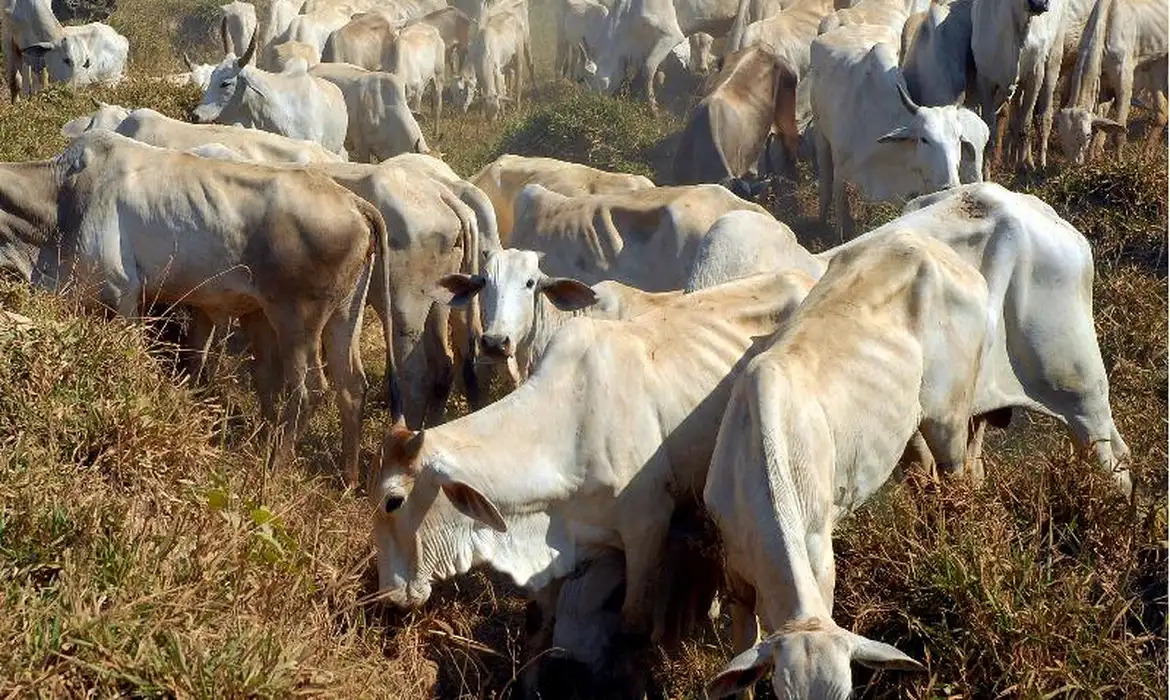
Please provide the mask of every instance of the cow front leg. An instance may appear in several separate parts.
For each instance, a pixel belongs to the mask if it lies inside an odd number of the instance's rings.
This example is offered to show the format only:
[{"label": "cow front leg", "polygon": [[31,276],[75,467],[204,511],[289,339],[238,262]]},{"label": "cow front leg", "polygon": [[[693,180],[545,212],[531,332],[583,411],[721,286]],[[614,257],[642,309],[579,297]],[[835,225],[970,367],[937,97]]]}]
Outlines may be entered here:
[{"label": "cow front leg", "polygon": [[686,38],[681,36],[676,40],[672,37],[661,38],[654,46],[643,63],[641,79],[643,83],[643,87],[648,105],[653,114],[657,114],[658,108],[654,91],[655,78],[660,65],[673,48]]},{"label": "cow front leg", "polygon": [[525,622],[525,651],[526,665],[520,679],[522,693],[524,697],[534,699],[539,698],[540,657],[551,648],[555,626],[555,616],[558,598],[565,579],[554,579],[550,584],[532,594],[526,609]]},{"label": "cow front leg", "polygon": [[648,520],[639,519],[636,527],[620,526],[619,532],[626,555],[626,588],[622,611],[623,624],[628,631],[636,635],[655,634],[653,595],[657,587],[657,579],[661,572],[661,559],[669,532],[669,525],[674,502],[664,490],[649,498],[635,498],[639,512],[655,514]]},{"label": "cow front leg", "polygon": [[360,442],[365,393],[367,386],[360,350],[360,332],[371,268],[368,264],[360,276],[349,299],[336,310],[327,323],[324,332],[326,372],[334,390],[342,428],[342,473],[348,485],[356,487],[359,482],[359,464]]}]

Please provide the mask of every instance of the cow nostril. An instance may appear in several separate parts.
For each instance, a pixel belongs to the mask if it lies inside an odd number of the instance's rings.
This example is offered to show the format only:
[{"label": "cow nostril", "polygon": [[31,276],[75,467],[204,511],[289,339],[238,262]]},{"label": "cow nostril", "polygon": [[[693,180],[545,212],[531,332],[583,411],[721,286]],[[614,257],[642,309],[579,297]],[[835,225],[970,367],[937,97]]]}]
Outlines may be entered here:
[{"label": "cow nostril", "polygon": [[509,337],[504,335],[490,335],[486,334],[480,337],[480,345],[484,352],[490,354],[507,354],[511,346],[511,341]]}]

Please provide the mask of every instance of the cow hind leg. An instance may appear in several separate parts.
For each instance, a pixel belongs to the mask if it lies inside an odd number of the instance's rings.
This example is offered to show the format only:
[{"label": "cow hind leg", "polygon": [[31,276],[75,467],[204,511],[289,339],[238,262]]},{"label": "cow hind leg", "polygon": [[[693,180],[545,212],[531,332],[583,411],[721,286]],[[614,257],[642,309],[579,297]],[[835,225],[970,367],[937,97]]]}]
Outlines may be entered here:
[{"label": "cow hind leg", "polygon": [[348,485],[355,486],[359,483],[359,458],[363,408],[367,384],[360,351],[360,333],[371,266],[367,265],[349,301],[341,306],[330,318],[325,327],[324,337],[326,372],[334,390],[342,427],[342,470]]},{"label": "cow hind leg", "polygon": [[277,463],[286,464],[291,461],[296,441],[306,426],[313,401],[313,389],[323,388],[325,383],[320,353],[321,343],[326,319],[324,310],[315,309],[307,312],[278,314],[273,323],[279,340],[278,344],[283,370],[284,387],[283,396],[284,404],[279,424],[278,438]]},{"label": "cow hind leg", "polygon": [[450,313],[450,307],[437,303],[432,306],[428,315],[422,342],[426,361],[429,389],[427,393],[424,420],[425,426],[433,426],[442,423],[445,416],[446,406],[453,382],[454,370],[454,361],[448,331]]},{"label": "cow hind leg", "polygon": [[255,312],[239,318],[242,331],[248,339],[252,350],[251,374],[258,397],[262,416],[264,420],[266,437],[276,425],[278,400],[282,376],[279,359],[276,353],[277,339],[269,321],[262,312]]},{"label": "cow hind leg", "polygon": [[1113,421],[1105,397],[1090,402],[1075,414],[1065,416],[1071,433],[1078,446],[1092,449],[1101,468],[1111,476],[1118,489],[1127,496],[1132,493],[1132,478],[1128,468],[1130,451],[1118,431]]},{"label": "cow hind leg", "polygon": [[827,225],[829,212],[831,206],[834,175],[834,170],[832,161],[831,148],[827,140],[817,131],[815,145],[818,168],[819,221],[822,226]]}]

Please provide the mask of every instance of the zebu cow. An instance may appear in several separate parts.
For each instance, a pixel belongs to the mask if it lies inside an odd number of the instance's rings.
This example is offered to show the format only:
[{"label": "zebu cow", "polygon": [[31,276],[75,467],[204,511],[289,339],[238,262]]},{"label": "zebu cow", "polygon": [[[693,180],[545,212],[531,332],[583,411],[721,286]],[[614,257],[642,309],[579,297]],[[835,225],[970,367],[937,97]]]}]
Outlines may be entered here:
[{"label": "zebu cow", "polygon": [[[3,166],[0,183],[6,201],[12,202],[1,236],[9,261],[18,252],[34,284],[52,289],[72,288],[129,318],[137,318],[143,300],[187,304],[213,317],[236,316],[247,330],[257,358],[255,377],[265,418],[279,427],[279,460],[288,459],[310,404],[310,388],[325,387],[325,372],[334,385],[342,420],[342,463],[347,474],[356,474],[365,381],[358,344],[362,309],[370,276],[376,271],[389,289],[387,266],[375,270],[371,259],[389,253],[385,223],[375,208],[316,172],[214,161],[143,144],[100,129],[82,134],[55,160]],[[402,413],[395,378],[391,331],[385,328],[389,405],[396,420]],[[280,395],[288,399],[277,422]]]},{"label": "zebu cow", "polygon": [[[988,290],[981,276],[944,244],[906,230],[860,244],[837,256],[790,322],[738,377],[721,425],[703,500],[720,531],[733,607],[733,647],[742,652],[708,685],[708,697],[720,697],[749,688],[771,669],[777,698],[843,698],[852,694],[851,661],[878,668],[914,670],[922,666],[894,648],[841,629],[832,619],[835,572],[832,544],[833,526],[871,496],[891,475],[912,435],[920,428],[936,454],[960,468],[965,460],[968,422],[988,324]],[[772,635],[756,645],[756,614]]]},{"label": "zebu cow", "polygon": [[355,16],[331,34],[322,49],[322,61],[347,63],[371,70],[386,70],[390,63],[390,54],[395,28],[391,18],[385,14],[375,11]]},{"label": "zebu cow", "polygon": [[974,59],[971,50],[971,7],[973,0],[956,0],[948,4],[932,3],[920,21],[908,22],[902,33],[901,54],[901,68],[910,94],[915,103],[925,106],[940,106],[957,104],[962,101],[967,90],[969,79],[973,79]]},{"label": "zebu cow", "polygon": [[120,106],[102,103],[95,100],[94,103],[97,108],[93,113],[75,118],[66,123],[61,130],[62,135],[72,139],[87,131],[95,129],[114,130],[129,116],[130,111]]},{"label": "zebu cow", "polygon": [[826,16],[819,25],[818,32],[824,34],[838,27],[853,24],[866,24],[886,26],[900,35],[908,18],[913,14],[927,9],[931,3],[918,0],[861,0],[848,8],[838,9]]},{"label": "zebu cow", "polygon": [[247,51],[239,58],[229,54],[216,68],[200,103],[191,113],[196,122],[232,124],[257,128],[290,137],[313,141],[334,152],[345,156],[344,144],[347,127],[346,104],[341,90],[328,81],[310,76],[303,65],[288,72],[275,74],[247,65],[255,53],[256,39],[254,35]]},{"label": "zebu cow", "polygon": [[405,152],[414,151],[425,153],[428,149],[420,127],[408,106],[404,87],[397,77],[389,73],[367,70],[344,63],[323,63],[312,68],[309,75],[329,81],[340,89],[345,99],[348,119],[347,138],[350,158],[356,162],[381,161]]},{"label": "zebu cow", "polygon": [[[845,182],[855,182],[869,201],[895,200],[958,185],[965,132],[956,107],[920,107],[909,97],[895,57],[897,36],[887,27],[849,24],[817,38],[811,48],[810,101],[817,128],[817,154],[819,166],[820,218],[826,222],[830,204],[835,204],[837,229],[844,238],[853,234],[853,223],[846,197]],[[857,119],[858,104],[865,104],[865,119]]]},{"label": "zebu cow", "polygon": [[[259,58],[260,66],[267,70],[275,70],[276,56],[272,53],[275,46],[292,41],[302,42],[314,46],[325,61],[327,43],[337,31],[346,26],[350,19],[350,14],[339,9],[327,7],[316,11],[293,16],[284,30],[273,37],[265,47],[264,52]],[[378,66],[372,66],[373,70]]]},{"label": "zebu cow", "polygon": [[[677,298],[676,302],[622,322],[575,318],[557,334],[534,373],[521,388],[488,407],[422,434],[393,427],[383,445],[380,471],[369,492],[377,510],[372,528],[378,552],[379,587],[389,602],[415,608],[428,600],[433,582],[464,573],[483,563],[507,574],[531,592],[556,594],[556,581],[610,547],[625,551],[626,581],[622,617],[632,631],[652,631],[654,591],[660,584],[659,559],[676,504],[701,490],[719,419],[734,375],[755,337],[773,332],[806,295],[811,281],[795,272],[757,278]],[[516,470],[514,452],[503,445],[525,444],[525,469]]]},{"label": "zebu cow", "polygon": [[41,75],[44,68],[44,53],[58,45],[64,37],[64,29],[53,13],[49,0],[13,0],[0,7],[2,31],[3,52],[10,98],[14,103],[20,93],[27,95],[40,87]]},{"label": "zebu cow", "polygon": [[[497,119],[502,113],[502,103],[513,99],[517,105],[522,100],[524,69],[528,70],[530,79],[534,79],[535,71],[532,56],[527,1],[483,10],[468,52],[468,59],[452,86],[454,97],[464,113],[469,109],[477,91],[483,94],[485,112],[490,119]],[[510,66],[512,76],[511,97],[504,73]]]},{"label": "zebu cow", "polygon": [[[826,14],[832,10],[832,2],[828,0],[799,0],[777,14],[752,23],[745,28],[738,47],[746,47],[757,43],[779,57],[802,79],[807,75],[810,58],[810,47],[818,32],[819,23]],[[731,50],[730,43],[724,53]]]},{"label": "zebu cow", "polygon": [[731,211],[717,218],[700,243],[687,277],[684,290],[689,292],[714,286],[747,276],[786,269],[801,270],[815,279],[823,274],[825,263],[801,246],[792,230],[772,216],[752,211]]},{"label": "zebu cow", "polygon": [[258,28],[257,16],[255,7],[252,3],[239,0],[234,0],[229,3],[221,6],[222,16],[220,26],[220,34],[222,47],[225,54],[242,55]]},{"label": "zebu cow", "polygon": [[[694,109],[680,139],[674,162],[675,184],[718,183],[743,176],[756,165],[764,151],[769,133],[776,131],[788,156],[787,162],[794,165],[799,146],[796,106],[798,77],[793,69],[758,44],[727,57],[714,86]],[[793,170],[785,174],[794,182],[796,174]]]},{"label": "zebu cow", "polygon": [[[264,65],[265,69],[273,72],[282,73],[289,69],[295,61],[303,61],[305,66],[311,69],[320,64],[320,54],[318,48],[311,44],[299,41],[287,41],[282,43],[270,45],[266,51],[267,60]],[[208,76],[208,84],[210,81],[210,76]]]},{"label": "zebu cow", "polygon": [[[1146,92],[1157,110],[1156,122],[1147,142],[1147,152],[1165,125],[1167,93],[1167,35],[1168,9],[1165,0],[1098,0],[1085,28],[1079,57],[1071,79],[1070,102],[1056,117],[1064,154],[1079,164],[1085,161],[1093,131],[1099,130],[1115,134],[1118,153],[1124,147],[1129,109],[1135,91]],[[1112,118],[1098,118],[1094,111],[1107,93],[1113,96]]]},{"label": "zebu cow", "polygon": [[[1049,206],[1033,196],[1010,192],[997,184],[987,183],[960,187],[910,201],[901,217],[856,239],[869,241],[908,227],[946,243],[981,272],[989,287],[992,313],[996,315],[991,355],[984,362],[974,414],[978,418],[969,453],[975,478],[981,476],[980,450],[987,419],[999,419],[1014,406],[1051,415],[1067,425],[1077,446],[1093,451],[1101,468],[1112,474],[1119,489],[1128,494],[1132,487],[1127,465],[1130,451],[1116,427],[1109,404],[1109,384],[1094,328],[1092,293],[1094,270],[1091,247],[1084,237]],[[742,224],[707,234],[697,256],[687,288],[715,285],[742,276],[795,267],[820,276],[810,264],[826,265],[839,250],[848,250],[852,242],[813,257],[777,230],[756,232]],[[767,224],[759,217],[755,226]]]},{"label": "zebu cow", "polygon": [[[261,53],[261,58],[265,59],[267,50],[277,37],[285,33],[289,25],[300,12],[303,5],[303,0],[269,0],[265,22],[260,25],[260,42],[259,49]],[[262,67],[272,69],[266,63]]]},{"label": "zebu cow", "polygon": [[499,239],[503,246],[509,245],[514,225],[514,202],[521,189],[527,184],[539,184],[551,191],[567,196],[577,196],[589,194],[613,194],[654,188],[654,182],[643,176],[608,172],[580,164],[553,159],[505,154],[485,166],[469,180],[490,198],[498,224]]},{"label": "zebu cow", "polygon": [[66,26],[61,41],[43,53],[42,60],[52,81],[81,87],[95,83],[115,84],[122,80],[129,51],[129,41],[107,24],[91,23],[78,26]]},{"label": "zebu cow", "polygon": [[446,77],[446,45],[437,27],[424,23],[415,23],[405,26],[394,34],[388,64],[384,70],[397,76],[402,83],[409,103],[415,112],[421,112],[421,99],[429,85],[432,90],[432,104],[434,133],[438,135],[442,104],[442,93]]},{"label": "zebu cow", "polygon": [[557,42],[554,69],[557,76],[573,79],[581,78],[589,55],[586,49],[591,46],[596,47],[599,43],[600,33],[604,30],[609,11],[607,6],[596,0],[563,0],[559,3],[560,11],[557,27]]},{"label": "zebu cow", "polygon": [[448,73],[454,75],[461,67],[465,60],[470,44],[474,25],[472,19],[465,13],[457,7],[445,7],[412,20],[411,23],[420,23],[429,25],[435,28],[445,43]]}]

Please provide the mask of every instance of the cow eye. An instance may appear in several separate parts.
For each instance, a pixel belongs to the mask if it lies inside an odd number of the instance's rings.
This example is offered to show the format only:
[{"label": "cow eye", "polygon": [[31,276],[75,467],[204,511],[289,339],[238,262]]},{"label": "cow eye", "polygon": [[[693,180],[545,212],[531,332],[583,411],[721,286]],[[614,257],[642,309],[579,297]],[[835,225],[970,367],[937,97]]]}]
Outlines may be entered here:
[{"label": "cow eye", "polygon": [[66,66],[71,66],[74,64],[73,63],[72,59],[68,58],[64,58],[63,61]]},{"label": "cow eye", "polygon": [[224,80],[221,84],[221,88],[229,88],[233,85],[233,81],[229,79],[230,80]]},{"label": "cow eye", "polygon": [[534,279],[529,279],[526,283],[526,288],[531,289],[534,287],[535,283]]},{"label": "cow eye", "polygon": [[406,497],[394,494],[389,494],[385,499],[383,506],[385,513],[392,513],[402,506]]},{"label": "cow eye", "polygon": [[83,64],[83,68],[89,68],[91,65],[91,61],[90,59],[86,59],[85,63]]},{"label": "cow eye", "polygon": [[925,144],[929,143],[928,142],[928,139],[925,137],[920,137],[919,139],[920,143]]}]

